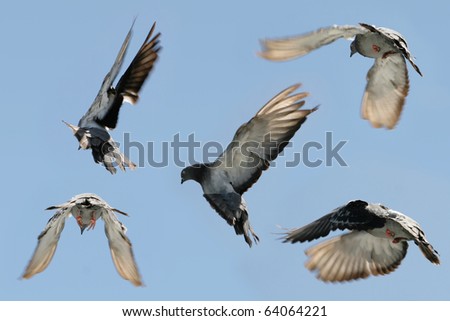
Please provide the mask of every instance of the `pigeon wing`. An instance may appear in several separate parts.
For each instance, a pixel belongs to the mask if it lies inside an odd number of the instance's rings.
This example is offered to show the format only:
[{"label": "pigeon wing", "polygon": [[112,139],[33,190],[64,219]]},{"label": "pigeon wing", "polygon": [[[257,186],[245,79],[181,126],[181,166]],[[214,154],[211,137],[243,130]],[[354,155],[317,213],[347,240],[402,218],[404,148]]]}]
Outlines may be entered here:
[{"label": "pigeon wing", "polygon": [[284,238],[284,242],[288,242],[292,243],[299,242],[311,241],[318,238],[326,236],[332,231],[339,229],[342,230],[346,229],[353,230],[363,230],[376,228],[384,226],[386,219],[375,214],[367,209],[368,203],[360,200],[350,201],[350,202],[344,206],[337,208],[330,213],[305,226],[289,231]]},{"label": "pigeon wing", "polygon": [[160,33],[158,33],[152,38],[156,24],[154,23],[142,45],[128,68],[120,79],[116,89],[118,93],[123,96],[126,101],[132,104],[136,103],[139,97],[138,94],[141,88],[152,69],[158,57],[158,53],[160,49],[159,42]]},{"label": "pigeon wing", "polygon": [[271,161],[275,159],[283,150],[295,133],[301,126],[309,114],[315,111],[317,107],[310,110],[299,110],[305,103],[304,99],[308,94],[304,92],[295,94],[291,94],[300,86],[297,84],[286,89],[273,98],[248,122],[242,125],[236,132],[232,141],[224,152],[212,165],[220,168],[225,171],[234,189],[237,193],[242,194],[256,182],[264,170],[268,168]]},{"label": "pigeon wing", "polygon": [[310,271],[317,271],[317,277],[326,282],[339,282],[353,280],[361,278],[366,278],[370,275],[384,275],[393,271],[398,267],[405,256],[407,251],[408,245],[406,241],[394,243],[387,239],[375,237],[364,231],[354,231],[349,233],[336,237],[321,243],[307,250],[306,255],[310,258],[305,265]]},{"label": "pigeon wing", "polygon": [[[103,81],[100,89],[94,101],[89,109],[80,121],[79,126],[83,126],[82,125],[83,120],[94,119],[100,123],[103,118],[108,114],[112,103],[108,103],[108,92],[112,87],[112,85],[122,65],[124,57],[126,53],[128,47],[132,32],[134,21],[122,45],[114,63],[110,70],[105,77]],[[115,125],[110,127],[108,128],[115,128]]]},{"label": "pigeon wing", "polygon": [[[62,231],[65,225],[65,220],[70,214],[71,207],[63,207],[58,209],[54,216],[50,218],[46,226],[38,237],[38,243],[32,257],[27,266],[21,278],[28,279],[32,277],[32,276],[45,270],[53,258]],[[54,207],[48,208],[53,210]]]},{"label": "pigeon wing", "polygon": [[158,57],[158,51],[160,50],[159,41],[160,32],[152,38],[156,23],[154,23],[145,40],[130,65],[120,79],[115,89],[116,93],[107,113],[105,114],[103,118],[98,119],[98,123],[109,128],[115,128],[117,124],[119,111],[124,100],[132,104],[136,103],[139,97],[139,92],[152,69]]},{"label": "pigeon wing", "polygon": [[389,129],[393,129],[397,123],[404,105],[405,99],[408,93],[409,85],[408,73],[403,55],[399,54],[391,54],[383,58],[376,58],[374,64],[369,71],[367,75],[367,83],[362,102],[362,118],[369,120],[374,128],[385,127]]},{"label": "pigeon wing", "polygon": [[266,59],[276,61],[285,61],[303,56],[314,50],[331,43],[340,38],[351,38],[358,34],[366,32],[361,26],[351,26],[347,25],[341,26],[333,25],[333,26],[322,28],[315,31],[297,36],[285,38],[260,40],[262,51],[257,54]]},{"label": "pigeon wing", "polygon": [[128,280],[136,286],[142,286],[143,284],[137,266],[132,249],[132,243],[126,235],[126,227],[120,222],[112,211],[112,210],[104,208],[102,213],[102,217],[105,223],[105,233],[107,237],[113,262],[118,272],[124,279]]}]

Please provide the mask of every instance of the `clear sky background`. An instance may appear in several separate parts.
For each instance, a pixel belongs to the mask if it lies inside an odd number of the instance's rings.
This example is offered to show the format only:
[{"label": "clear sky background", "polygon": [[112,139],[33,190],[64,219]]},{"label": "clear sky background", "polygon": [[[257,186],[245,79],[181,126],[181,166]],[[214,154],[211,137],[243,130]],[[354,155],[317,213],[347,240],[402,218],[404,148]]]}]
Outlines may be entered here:
[{"label": "clear sky background", "polygon": [[[2,119],[2,182],[0,300],[449,300],[450,217],[449,120],[448,54],[450,50],[447,31],[450,3],[441,1],[426,4],[384,1],[369,4],[365,1],[108,1],[65,2],[57,1],[9,1],[0,12]],[[292,139],[293,144],[244,196],[248,204],[251,222],[262,241],[251,249],[209,205],[203,197],[200,185],[192,181],[180,185],[180,168],[171,161],[167,167],[155,168],[148,165],[148,157],[131,148],[130,158],[137,163],[142,156],[146,167],[112,175],[93,161],[90,151],[77,151],[78,143],[61,119],[76,124],[89,107],[112,64],[133,20],[137,16],[133,37],[124,63],[127,67],[155,20],[162,35],[160,58],[144,87],[138,105],[122,107],[118,128],[111,134],[121,144],[125,133],[130,133],[130,139],[142,143],[155,142],[155,160],[162,160],[162,142],[170,142],[177,133],[183,141],[192,133],[203,144],[211,140],[227,145],[239,126],[250,119],[273,96],[290,85],[301,81],[301,89],[312,93],[304,109],[321,105]],[[304,250],[313,244],[283,244],[279,239],[280,227],[293,228],[309,223],[350,200],[359,198],[372,202],[380,202],[413,218],[420,223],[429,240],[441,255],[442,266],[433,266],[412,242],[401,266],[390,275],[340,284],[324,284],[303,267],[306,260]],[[409,65],[410,91],[400,122],[395,130],[375,129],[360,118],[360,104],[367,72],[374,61],[357,55],[350,58],[349,41],[341,40],[300,59],[284,63],[269,62],[258,57],[259,39],[299,34],[333,24],[355,24],[363,22],[396,29],[404,35],[425,77],[420,77]],[[46,270],[29,280],[19,279],[35,248],[38,235],[54,212],[43,210],[83,192],[93,192],[132,216],[119,218],[127,227],[139,268],[146,286],[138,289],[117,274],[111,259],[102,223],[82,236],[74,219],[68,219],[53,260]],[[343,167],[334,162],[331,166],[285,168],[285,163],[309,141],[325,145],[325,132],[333,132],[333,142],[348,141],[340,153],[349,166]],[[323,150],[311,153],[311,159],[322,159],[326,156]],[[195,155],[200,162],[202,151],[198,149]],[[169,161],[174,152],[169,149]]]}]

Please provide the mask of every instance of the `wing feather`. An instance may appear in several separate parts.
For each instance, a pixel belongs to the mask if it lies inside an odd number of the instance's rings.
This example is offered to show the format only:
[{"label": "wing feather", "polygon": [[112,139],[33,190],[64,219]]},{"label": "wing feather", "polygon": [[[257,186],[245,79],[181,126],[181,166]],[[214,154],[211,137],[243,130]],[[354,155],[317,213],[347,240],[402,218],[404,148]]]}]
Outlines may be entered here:
[{"label": "wing feather", "polygon": [[136,103],[139,97],[139,92],[152,69],[158,57],[158,51],[160,50],[159,41],[160,32],[151,38],[155,28],[156,23],[154,23],[142,45],[127,69],[119,80],[115,90],[114,98],[108,107],[106,112],[102,116],[97,118],[98,123],[109,128],[115,128],[117,124],[119,112],[124,100],[132,104]]},{"label": "wing feather", "polygon": [[[115,61],[110,70],[106,75],[103,81],[100,89],[94,101],[86,113],[81,119],[78,126],[82,127],[84,122],[87,122],[94,119],[103,119],[112,105],[108,101],[108,92],[112,87],[113,83],[119,72],[123,63],[123,60],[127,50],[132,33],[132,29],[134,25],[134,20],[133,23],[123,42]],[[109,127],[114,128],[115,126]]]},{"label": "wing feather", "polygon": [[376,58],[374,64],[369,71],[367,75],[367,83],[364,95],[362,101],[362,118],[370,121],[374,128],[385,127],[389,129],[393,129],[399,120],[409,88],[409,81],[407,67],[403,55],[399,53],[395,53],[383,58]]},{"label": "wing feather", "polygon": [[387,239],[379,238],[375,237],[364,231],[354,231],[337,237],[336,237],[321,243],[307,250],[306,253],[309,259],[305,266],[312,271],[317,271],[317,277],[326,282],[337,282],[353,280],[361,278],[365,278],[371,275],[382,275],[387,274],[393,271],[398,267],[405,256],[407,251],[408,245],[406,241],[402,241],[398,243],[394,243]]},{"label": "wing feather", "polygon": [[317,107],[310,110],[298,110],[306,103],[302,100],[309,94],[303,93],[288,96],[300,86],[295,85],[286,89],[277,95],[261,108],[261,109],[250,121],[242,125],[237,131],[232,141],[222,155],[214,162],[213,166],[222,168],[232,184],[234,189],[237,193],[242,194],[256,182],[261,175],[263,170],[265,170],[269,167],[270,161],[274,160],[283,150],[290,140],[306,119],[309,114],[315,111]]},{"label": "wing feather", "polygon": [[65,219],[69,216],[71,208],[64,207],[57,210],[53,217],[50,218],[46,226],[38,237],[38,243],[32,256],[21,278],[28,279],[32,277],[32,276],[45,270],[50,263],[55,253],[60,236],[65,224]]},{"label": "wing feather", "polygon": [[288,242],[292,243],[299,242],[311,241],[318,238],[326,236],[332,231],[339,229],[360,230],[370,229],[382,227],[385,223],[386,219],[376,214],[367,208],[369,204],[367,202],[359,200],[354,200],[343,206],[337,208],[330,213],[318,219],[311,223],[299,228],[289,231],[284,238],[284,242]]},{"label": "wing feather", "polygon": [[156,21],[152,26],[147,36],[135,57],[119,81],[116,89],[118,93],[123,96],[125,100],[132,104],[136,103],[139,97],[138,94],[158,58],[158,53],[161,48],[159,45],[159,41],[160,33],[157,33],[152,39],[152,36],[156,25]]},{"label": "wing feather", "polygon": [[284,38],[271,39],[260,40],[262,51],[257,54],[266,59],[276,61],[284,61],[294,59],[305,55],[314,50],[331,43],[340,38],[351,38],[358,34],[366,32],[365,29],[359,26],[351,26],[347,25],[341,26],[333,25],[333,26],[322,28],[302,35]]},{"label": "wing feather", "polygon": [[104,208],[102,213],[102,217],[105,223],[105,233],[107,237],[113,262],[119,274],[126,280],[128,280],[136,286],[142,286],[143,284],[137,266],[132,249],[132,243],[126,235],[126,228],[117,218],[111,209]]}]

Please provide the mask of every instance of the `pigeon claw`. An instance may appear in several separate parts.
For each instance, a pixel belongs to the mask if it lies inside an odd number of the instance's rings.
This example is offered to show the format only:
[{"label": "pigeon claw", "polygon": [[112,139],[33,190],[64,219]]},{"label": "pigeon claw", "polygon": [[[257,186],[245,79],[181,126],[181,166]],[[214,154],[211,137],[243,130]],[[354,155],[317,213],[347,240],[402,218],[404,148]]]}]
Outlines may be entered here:
[{"label": "pigeon claw", "polygon": [[83,224],[82,223],[82,219],[81,215],[78,215],[76,218],[77,223],[81,228]]},{"label": "pigeon claw", "polygon": [[92,213],[90,221],[90,223],[87,229],[88,231],[92,229],[92,230],[94,229],[96,224],[96,220],[94,216],[94,213]]}]

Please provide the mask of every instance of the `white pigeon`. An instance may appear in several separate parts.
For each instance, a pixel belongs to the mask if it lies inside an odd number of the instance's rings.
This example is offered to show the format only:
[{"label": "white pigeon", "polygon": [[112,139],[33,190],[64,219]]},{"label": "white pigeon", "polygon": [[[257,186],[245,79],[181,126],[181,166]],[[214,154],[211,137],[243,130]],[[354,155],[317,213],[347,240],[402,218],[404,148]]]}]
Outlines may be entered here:
[{"label": "white pigeon", "polygon": [[252,241],[249,236],[249,231],[256,242],[260,240],[253,230],[248,219],[247,206],[242,196],[259,178],[264,170],[268,168],[270,164],[284,148],[306,119],[309,114],[315,111],[317,107],[310,110],[299,110],[305,103],[304,99],[309,93],[303,93],[291,94],[300,86],[296,84],[284,90],[273,98],[249,121],[241,126],[236,132],[232,141],[224,152],[213,163],[203,164],[195,164],[182,170],[181,175],[181,183],[188,180],[192,179],[201,184],[206,199],[210,204],[229,225],[233,226],[237,235],[243,235],[248,245],[252,246]]},{"label": "white pigeon", "polygon": [[318,270],[317,278],[327,282],[339,282],[365,278],[371,275],[385,275],[395,270],[406,255],[408,246],[407,241],[412,240],[419,248],[427,259],[434,264],[440,264],[438,253],[426,239],[423,231],[417,222],[403,214],[380,204],[371,204],[361,200],[354,200],[311,223],[305,226],[286,233],[284,241],[292,243],[310,241],[326,236],[333,230],[351,230],[351,232],[327,240],[305,251],[309,259],[305,266],[312,271]]},{"label": "white pigeon", "polygon": [[116,127],[118,119],[119,111],[124,101],[134,105],[139,97],[139,92],[153,67],[158,57],[160,32],[151,39],[155,26],[155,22],[142,45],[128,68],[118,82],[115,88],[112,85],[121,67],[128,46],[132,31],[133,25],[130,29],[125,39],[114,63],[111,69],[105,77],[101,87],[94,101],[89,109],[86,113],[80,120],[77,126],[64,122],[68,126],[71,128],[75,136],[79,142],[79,149],[92,149],[93,158],[96,163],[102,163],[111,174],[116,174],[115,166],[118,166],[121,170],[125,171],[125,166],[133,169],[137,166],[132,162],[121,152],[117,143],[113,140],[108,131]]},{"label": "white pigeon", "polygon": [[367,83],[362,101],[362,118],[369,120],[373,127],[377,128],[382,127],[393,129],[398,121],[409,90],[409,80],[405,57],[409,61],[415,70],[422,76],[420,69],[414,62],[406,42],[401,34],[396,31],[363,23],[358,26],[339,26],[335,25],[317,30],[303,35],[286,38],[265,40],[261,41],[262,51],[259,55],[269,60],[278,61],[283,61],[300,57],[316,49],[333,42],[340,38],[355,38],[351,44],[351,56],[357,52],[366,57],[375,58],[374,64],[367,74]]},{"label": "white pigeon", "polygon": [[129,281],[136,286],[142,286],[143,284],[134,257],[130,240],[126,235],[126,228],[117,218],[113,211],[127,216],[129,215],[117,209],[111,207],[102,199],[98,195],[88,193],[77,195],[67,202],[60,205],[48,207],[47,210],[57,209],[55,214],[48,222],[46,226],[38,237],[38,243],[33,255],[21,278],[27,279],[45,270],[53,258],[62,231],[65,225],[65,219],[73,215],[81,230],[81,235],[85,229],[89,230],[94,228],[98,219],[102,218],[104,222],[105,231],[109,244],[111,255],[116,268],[121,277]]}]

